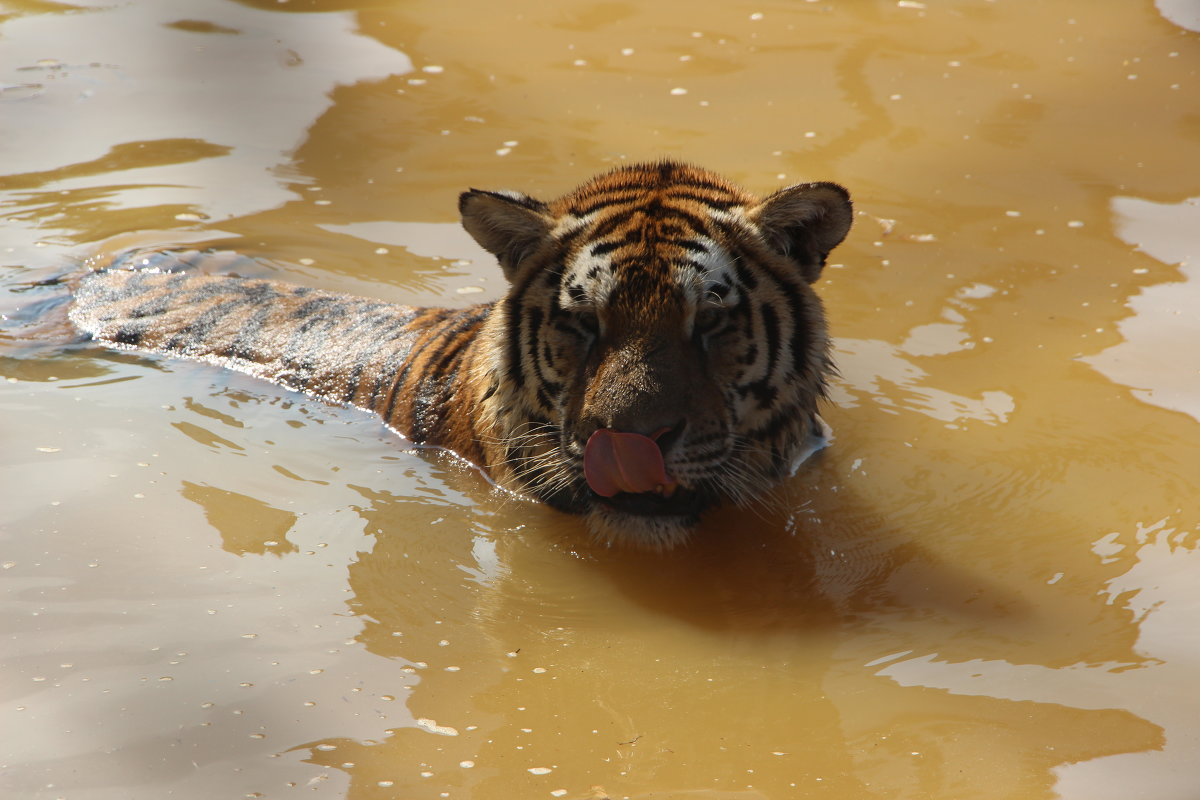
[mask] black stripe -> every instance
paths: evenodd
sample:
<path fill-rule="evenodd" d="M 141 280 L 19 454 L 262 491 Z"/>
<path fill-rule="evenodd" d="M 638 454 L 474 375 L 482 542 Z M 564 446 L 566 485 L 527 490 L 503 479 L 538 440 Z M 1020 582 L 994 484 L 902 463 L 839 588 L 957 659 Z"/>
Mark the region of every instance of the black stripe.
<path fill-rule="evenodd" d="M 777 369 L 779 352 L 781 341 L 781 334 L 778 316 L 774 308 L 768 304 L 763 304 L 761 308 L 761 316 L 763 329 L 766 340 L 766 346 L 768 362 L 764 379 L 768 380 L 773 377 Z"/>
<path fill-rule="evenodd" d="M 398 332 L 402 331 L 406 324 L 406 318 L 412 315 L 405 314 L 389 319 L 389 315 L 378 314 L 369 320 L 375 329 L 373 340 L 367 348 L 357 353 L 356 362 L 352 370 L 341 399 L 343 403 L 351 403 L 358 388 L 363 373 L 373 357 L 380 351 L 393 342 Z M 382 374 L 377 377 L 368 403 L 373 406 L 383 378 Z"/>
<path fill-rule="evenodd" d="M 263 324 L 270 315 L 272 310 L 269 305 L 264 305 L 255 312 L 243 327 L 227 349 L 225 354 L 231 357 L 253 361 L 257 360 L 254 354 L 253 346 L 262 329 Z"/>
<path fill-rule="evenodd" d="M 625 241 L 610 241 L 600 243 L 593 246 L 590 250 L 590 255 L 595 256 L 601 256 L 620 248 L 625 244 Z"/>
<path fill-rule="evenodd" d="M 205 345 L 205 340 L 219 323 L 232 312 L 245 306 L 246 302 L 242 299 L 222 301 L 209 308 L 192 322 L 182 328 L 163 346 L 167 349 L 185 352 L 194 349 L 185 345 Z"/>
<path fill-rule="evenodd" d="M 572 216 L 582 218 L 603 209 L 618 205 L 634 203 L 644 196 L 644 190 L 637 186 L 634 191 L 626 191 L 623 187 L 608 195 L 597 199 L 585 198 L 584 202 L 574 205 L 568 210 Z M 583 204 L 587 200 L 591 200 L 591 203 Z"/>
<path fill-rule="evenodd" d="M 445 337 L 449 329 L 455 324 L 454 313 L 452 309 L 438 309 L 428 316 L 434 317 L 433 321 L 422 320 L 421 344 L 409 351 L 408 357 L 397 378 L 398 385 L 403 386 L 417 363 L 428 350 L 432 350 L 431 358 L 435 358 L 446 345 Z M 393 395 L 388 407 L 388 417 L 391 413 L 396 399 Z"/>
<path fill-rule="evenodd" d="M 386 411 L 385 420 L 391 418 L 399 395 L 425 351 L 432 349 L 428 359 L 430 363 L 436 363 L 441 361 L 446 350 L 456 344 L 450 339 L 474 322 L 469 315 L 445 309 L 441 311 L 437 329 L 430 327 L 424 331 L 425 341 L 418 349 L 412 350 L 396 381 L 396 389 L 390 398 Z M 416 405 L 425 389 L 425 384 L 429 382 L 430 373 L 426 372 L 417 388 L 417 399 L 414 403 L 414 416 L 419 410 Z M 415 415 L 413 425 L 417 424 Z"/>
<path fill-rule="evenodd" d="M 682 220 L 686 225 L 695 234 L 704 236 L 708 234 L 709 226 L 713 221 L 709 218 L 698 216 L 686 210 L 666 207 L 661 209 L 662 215 L 659 219 L 671 219 Z"/>
<path fill-rule="evenodd" d="M 111 340 L 117 343 L 133 346 L 137 346 L 142 340 L 145 330 L 126 325 L 121 327 L 112 335 Z"/>
<path fill-rule="evenodd" d="M 731 194 L 730 187 L 706 180 L 702 178 L 689 177 L 685 182 L 679 185 L 686 189 L 705 189 L 717 194 L 728 196 Z"/>
<path fill-rule="evenodd" d="M 629 209 L 623 213 L 615 214 L 603 220 L 593 227 L 590 233 L 590 238 L 597 239 L 603 239 L 630 221 L 633 211 Z"/>
<path fill-rule="evenodd" d="M 739 283 L 749 291 L 755 290 L 758 286 L 758 279 L 748 267 L 748 263 L 743 253 L 739 251 L 733 260 L 734 271 L 737 276 Z"/>
<path fill-rule="evenodd" d="M 720 200 L 689 192 L 672 192 L 669 196 L 672 201 L 677 199 L 691 201 L 699 203 L 719 211 L 726 211 L 731 208 L 743 205 L 740 201 L 734 200 Z"/>

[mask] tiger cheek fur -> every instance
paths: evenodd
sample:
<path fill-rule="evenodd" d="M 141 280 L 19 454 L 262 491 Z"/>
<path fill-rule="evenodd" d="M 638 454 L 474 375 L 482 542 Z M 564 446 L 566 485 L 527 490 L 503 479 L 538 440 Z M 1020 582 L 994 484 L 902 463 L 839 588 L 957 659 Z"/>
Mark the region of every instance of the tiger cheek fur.
<path fill-rule="evenodd" d="M 565 511 L 584 515 L 597 539 L 665 550 L 685 540 L 705 509 L 718 502 L 753 503 L 794 470 L 820 425 L 816 412 L 832 367 L 823 308 L 812 289 L 830 252 L 845 236 L 853 219 L 849 195 L 834 183 L 800 184 L 759 199 L 712 173 L 672 161 L 615 168 L 548 204 L 514 192 L 466 191 L 459 200 L 463 226 L 498 261 L 510 286 L 503 299 L 467 309 L 411 308 L 268 281 L 202 273 L 230 269 L 222 254 L 165 251 L 127 254 L 80 279 L 70 316 L 78 328 L 104 343 L 219 363 L 330 400 L 369 409 L 411 440 L 450 449 L 481 466 L 497 483 Z"/>

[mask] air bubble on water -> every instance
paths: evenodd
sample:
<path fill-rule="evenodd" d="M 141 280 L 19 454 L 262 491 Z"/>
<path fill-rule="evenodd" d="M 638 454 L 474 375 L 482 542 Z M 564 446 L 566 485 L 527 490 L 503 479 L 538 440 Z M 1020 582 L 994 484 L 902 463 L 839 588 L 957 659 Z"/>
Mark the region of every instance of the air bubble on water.
<path fill-rule="evenodd" d="M 450 736 L 459 736 L 458 730 L 451 726 L 439 725 L 435 720 L 428 718 L 419 718 L 415 721 L 417 726 L 427 731 L 441 735 Z"/>

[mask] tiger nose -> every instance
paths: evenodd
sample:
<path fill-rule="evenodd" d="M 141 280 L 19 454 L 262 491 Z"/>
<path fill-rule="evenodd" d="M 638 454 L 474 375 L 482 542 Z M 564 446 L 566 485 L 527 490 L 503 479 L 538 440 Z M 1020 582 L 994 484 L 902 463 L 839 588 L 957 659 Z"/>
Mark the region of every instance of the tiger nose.
<path fill-rule="evenodd" d="M 673 425 L 662 427 L 650 434 L 650 438 L 655 440 L 664 456 L 682 440 L 684 430 L 686 426 L 686 420 L 682 420 Z"/>
<path fill-rule="evenodd" d="M 673 424 L 667 425 L 648 425 L 614 420 L 607 424 L 603 424 L 598 421 L 587 429 L 580 440 L 581 444 L 587 441 L 593 432 L 604 429 L 620 433 L 629 433 L 642 435 L 655 441 L 664 457 L 681 442 L 687 423 L 686 419 L 681 419 Z"/>

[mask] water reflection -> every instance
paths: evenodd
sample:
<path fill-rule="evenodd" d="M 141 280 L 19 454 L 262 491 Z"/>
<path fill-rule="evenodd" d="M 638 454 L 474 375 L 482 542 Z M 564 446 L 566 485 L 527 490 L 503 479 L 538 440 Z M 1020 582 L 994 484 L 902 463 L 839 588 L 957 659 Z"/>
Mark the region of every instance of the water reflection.
<path fill-rule="evenodd" d="M 1119 563 L 1128 569 L 1105 583 L 1095 601 L 1127 610 L 1139 632 L 1131 650 L 1114 660 L 1090 661 L 1055 667 L 987 659 L 949 661 L 934 653 L 902 658 L 883 667 L 876 673 L 902 686 L 944 690 L 959 696 L 992 698 L 983 705 L 997 706 L 995 699 L 1016 701 L 1027 709 L 1023 714 L 1047 718 L 1039 727 L 1054 733 L 1046 742 L 1045 766 L 1053 768 L 1055 795 L 1068 800 L 1090 800 L 1144 796 L 1150 785 L 1156 798 L 1191 798 L 1200 780 L 1200 771 L 1195 764 L 1193 723 L 1200 711 L 1200 704 L 1191 693 L 1162 692 L 1155 687 L 1177 683 L 1200 653 L 1200 639 L 1195 634 L 1194 615 L 1199 609 L 1190 587 L 1200 563 L 1195 531 L 1177 530 L 1165 519 L 1149 525 L 1139 525 L 1132 535 L 1108 535 L 1097 541 L 1094 550 L 1104 561 Z M 1074 744 L 1062 731 L 1076 731 Z"/>
<path fill-rule="evenodd" d="M 1134 316 L 1118 321 L 1117 327 L 1125 341 L 1102 352 L 1083 359 L 1112 380 L 1132 388 L 1134 396 L 1146 402 L 1187 414 L 1200 422 L 1200 350 L 1183 344 L 1200 341 L 1200 247 L 1195 234 L 1200 226 L 1200 198 L 1193 198 L 1177 204 L 1166 204 L 1133 197 L 1116 197 L 1112 202 L 1118 233 L 1123 240 L 1165 264 L 1176 265 L 1182 281 L 1171 280 L 1144 288 L 1127 302 Z"/>
<path fill-rule="evenodd" d="M 843 383 L 835 389 L 834 399 L 841 406 L 854 408 L 865 398 L 887 408 L 916 411 L 945 422 L 949 427 L 968 420 L 975 420 L 994 425 L 1004 423 L 1015 409 L 1015 402 L 1010 394 L 1002 390 L 983 391 L 978 398 L 971 398 L 928 385 L 929 373 L 905 357 L 914 347 L 914 337 L 929 338 L 935 334 L 926 326 L 898 347 L 882 341 L 838 339 L 835 348 Z M 926 344 L 915 355 L 942 355 L 946 353 L 929 350 Z M 953 339 L 959 338 L 958 328 L 954 328 Z M 953 346 L 947 353 L 964 348 Z"/>
<path fill-rule="evenodd" d="M 200 485 L 185 481 L 180 492 L 183 497 L 201 506 L 209 523 L 220 532 L 223 549 L 236 555 L 261 554 L 269 553 L 280 555 L 297 551 L 297 546 L 286 538 L 298 519 L 296 514 L 270 506 L 258 499 L 241 493 Z"/>
<path fill-rule="evenodd" d="M 221 0 L 199 7 L 189 0 L 157 0 L 61 14 L 39 13 L 7 19 L 0 82 L 18 84 L 39 75 L 40 95 L 0 96 L 5 108 L 0 168 L 5 188 L 44 187 L 44 193 L 12 194 L 2 204 L 10 219 L 54 225 L 57 236 L 73 242 L 93 239 L 97 212 L 110 214 L 111 228 L 104 233 L 176 223 L 176 218 L 222 220 L 279 206 L 299 197 L 287 183 L 296 177 L 290 167 L 292 150 L 308 127 L 331 105 L 331 93 L 337 86 L 409 72 L 413 67 L 407 56 L 359 32 L 352 13 L 282 14 Z M 9 224 L 4 230 L 11 245 L 32 246 L 37 226 Z M 95 15 L 100 12 L 120 37 L 96 36 Z M 145 209 L 135 225 L 133 213 L 123 220 L 115 211 Z M 47 135 L 56 137 L 56 147 L 46 147 Z"/>

